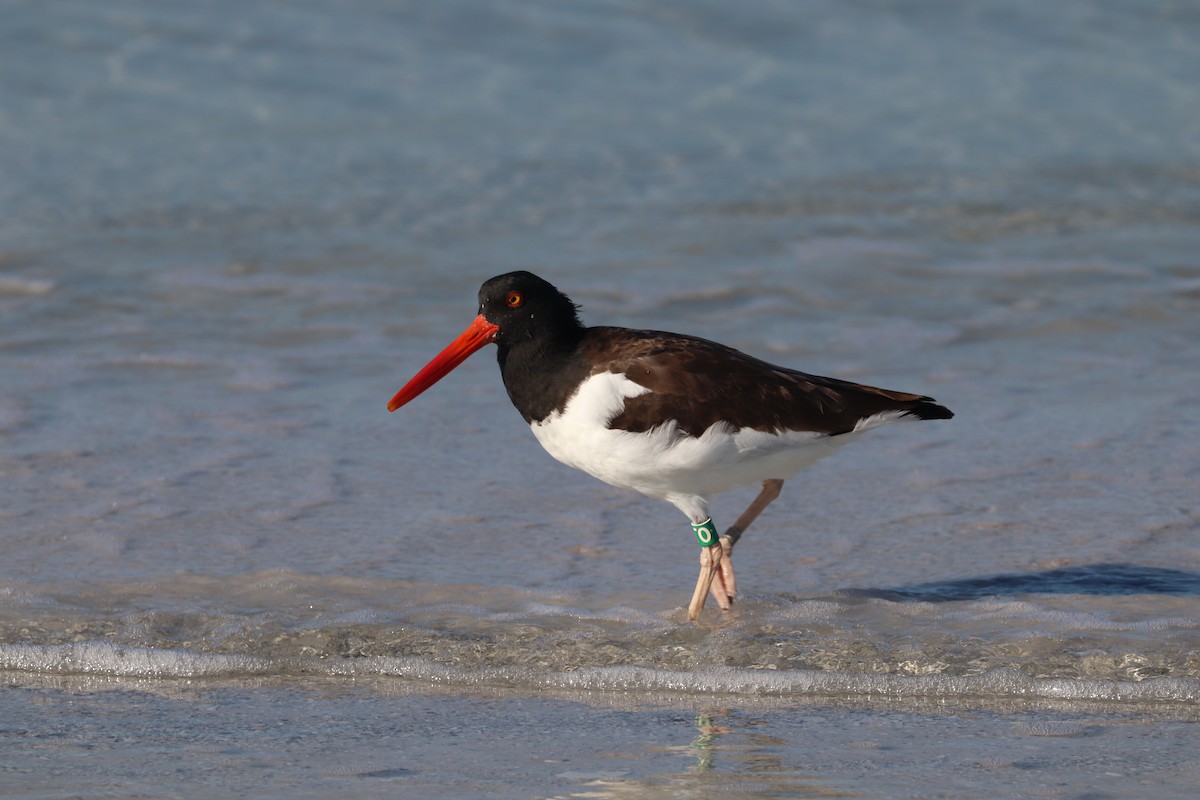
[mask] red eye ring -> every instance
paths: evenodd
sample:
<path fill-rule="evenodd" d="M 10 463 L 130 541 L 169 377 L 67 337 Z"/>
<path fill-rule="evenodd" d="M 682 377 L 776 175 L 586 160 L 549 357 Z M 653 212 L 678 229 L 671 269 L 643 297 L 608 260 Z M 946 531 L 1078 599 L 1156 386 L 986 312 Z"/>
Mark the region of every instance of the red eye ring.
<path fill-rule="evenodd" d="M 505 296 L 505 304 L 510 308 L 517 308 L 521 306 L 523 302 L 523 296 L 520 292 L 512 291 Z"/>

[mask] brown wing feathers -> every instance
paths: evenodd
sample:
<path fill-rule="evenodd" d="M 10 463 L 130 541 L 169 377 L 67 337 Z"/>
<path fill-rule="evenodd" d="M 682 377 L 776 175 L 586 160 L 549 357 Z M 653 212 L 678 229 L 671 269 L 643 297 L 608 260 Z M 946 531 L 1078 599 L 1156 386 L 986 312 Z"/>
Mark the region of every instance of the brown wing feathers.
<path fill-rule="evenodd" d="M 778 367 L 709 340 L 651 331 L 628 331 L 606 328 L 603 336 L 592 337 L 585 348 L 591 347 L 596 371 L 621 372 L 651 392 L 626 400 L 624 411 L 612 420 L 609 427 L 641 433 L 674 419 L 684 433 L 697 436 L 716 423 L 726 423 L 736 429 L 747 428 L 765 431 L 809 431 L 833 435 L 850 432 L 860 420 L 882 412 L 898 411 L 924 419 L 947 418 L 952 414 L 925 396 L 881 389 Z"/>

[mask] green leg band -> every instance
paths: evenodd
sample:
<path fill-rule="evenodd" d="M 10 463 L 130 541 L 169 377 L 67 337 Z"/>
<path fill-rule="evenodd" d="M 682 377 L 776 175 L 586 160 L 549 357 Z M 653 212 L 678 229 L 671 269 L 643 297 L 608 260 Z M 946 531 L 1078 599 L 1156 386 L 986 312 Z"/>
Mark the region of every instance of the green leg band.
<path fill-rule="evenodd" d="M 715 545 L 718 541 L 718 531 L 710 518 L 701 523 L 693 523 L 692 527 L 699 545 L 705 547 Z"/>

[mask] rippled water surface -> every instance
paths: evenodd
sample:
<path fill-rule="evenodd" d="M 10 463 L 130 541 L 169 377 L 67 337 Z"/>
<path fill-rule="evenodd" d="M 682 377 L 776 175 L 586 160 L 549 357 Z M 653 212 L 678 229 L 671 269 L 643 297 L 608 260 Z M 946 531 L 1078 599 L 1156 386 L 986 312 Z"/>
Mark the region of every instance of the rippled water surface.
<path fill-rule="evenodd" d="M 0 788 L 12 796 L 137 795 L 167 780 L 184 797 L 247 791 L 246 770 L 261 769 L 263 793 L 675 797 L 723 790 L 727 796 L 1174 796 L 1197 781 L 1200 634 L 1200 18 L 1185 4 L 738 3 L 321 3 L 168 5 L 134 2 L 13 4 L 0 31 L 0 382 L 0 741 Z M 516 267 L 537 270 L 582 305 L 585 321 L 697 333 L 798 369 L 936 396 L 957 418 L 878 430 L 795 478 L 738 546 L 739 605 L 684 623 L 697 554 L 686 522 L 674 508 L 611 488 L 550 460 L 509 405 L 488 350 L 396 415 L 383 407 L 398 387 L 470 321 L 480 281 Z M 728 525 L 754 492 L 718 497 L 715 521 Z"/>

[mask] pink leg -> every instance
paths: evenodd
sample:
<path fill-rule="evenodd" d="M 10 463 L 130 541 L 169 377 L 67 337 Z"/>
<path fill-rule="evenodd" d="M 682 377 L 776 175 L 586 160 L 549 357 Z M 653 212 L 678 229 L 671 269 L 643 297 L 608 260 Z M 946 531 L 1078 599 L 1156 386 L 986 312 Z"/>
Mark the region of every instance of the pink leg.
<path fill-rule="evenodd" d="M 692 621 L 696 620 L 705 603 L 708 595 L 711 590 L 719 605 L 724 609 L 728 609 L 730 602 L 723 589 L 715 581 L 721 563 L 723 559 L 723 546 L 718 543 L 710 546 L 701 548 L 701 563 L 700 572 L 693 596 L 688 608 L 688 618 Z"/>
<path fill-rule="evenodd" d="M 702 548 L 700 575 L 688 610 L 689 620 L 695 620 L 704 606 L 707 595 L 711 592 L 719 607 L 728 611 L 737 593 L 732 562 L 732 549 L 743 533 L 768 505 L 780 495 L 783 479 L 769 479 L 764 482 L 761 492 L 730 528 L 721 536 L 718 544 Z"/>

